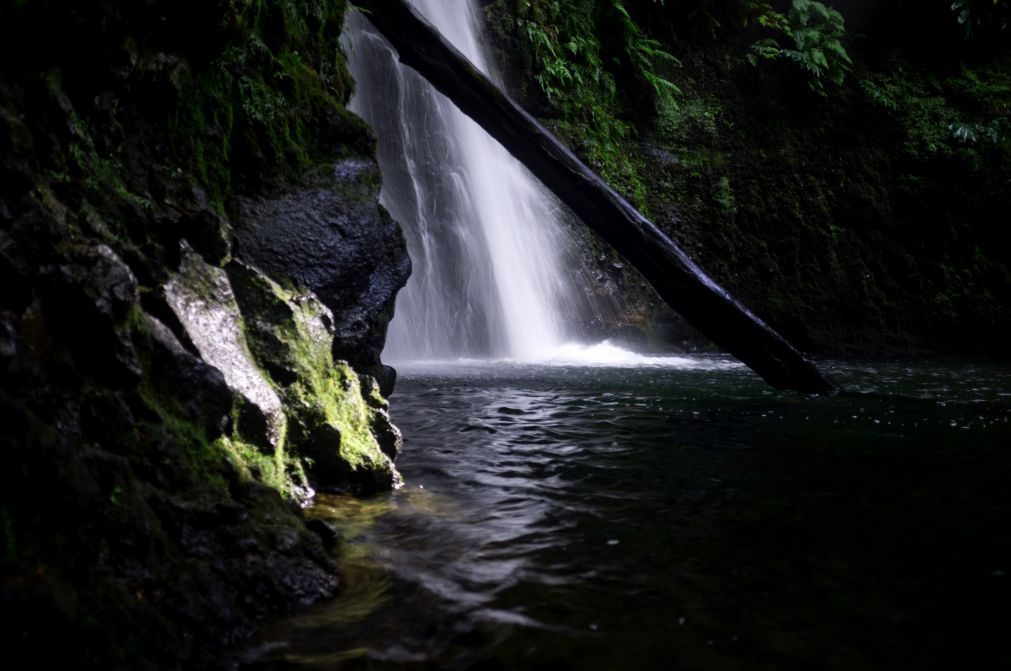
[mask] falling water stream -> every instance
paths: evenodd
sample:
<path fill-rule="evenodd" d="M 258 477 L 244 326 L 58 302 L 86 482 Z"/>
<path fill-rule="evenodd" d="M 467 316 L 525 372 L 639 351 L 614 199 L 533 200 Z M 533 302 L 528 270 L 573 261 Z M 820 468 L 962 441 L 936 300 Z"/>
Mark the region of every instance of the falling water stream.
<path fill-rule="evenodd" d="M 394 50 L 357 14 L 349 19 L 350 65 L 358 87 L 351 108 L 378 130 L 380 162 L 385 180 L 380 200 L 404 229 L 415 271 L 398 299 L 395 319 L 391 325 L 385 357 L 391 361 L 473 358 L 545 359 L 572 337 L 570 324 L 578 321 L 584 304 L 568 260 L 572 248 L 561 205 L 515 158 L 412 70 L 397 63 Z M 494 79 L 498 79 L 481 46 L 478 18 L 471 1 L 415 0 L 416 7 L 475 64 Z"/>

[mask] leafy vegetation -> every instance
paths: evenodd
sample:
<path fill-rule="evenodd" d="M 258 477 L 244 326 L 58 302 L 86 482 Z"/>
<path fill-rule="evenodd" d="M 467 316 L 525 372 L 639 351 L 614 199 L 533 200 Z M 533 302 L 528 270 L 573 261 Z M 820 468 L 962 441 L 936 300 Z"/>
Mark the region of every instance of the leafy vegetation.
<path fill-rule="evenodd" d="M 636 168 L 624 148 L 633 135 L 629 114 L 656 114 L 658 110 L 675 106 L 679 89 L 664 72 L 679 62 L 660 42 L 647 34 L 620 0 L 578 0 L 567 2 L 556 0 L 537 0 L 526 2 L 499 0 L 497 9 L 510 18 L 508 28 L 531 53 L 528 65 L 561 134 L 582 153 L 595 169 L 632 200 L 641 203 L 644 196 Z M 633 99 L 635 110 L 627 109 Z"/>
<path fill-rule="evenodd" d="M 861 81 L 860 86 L 869 103 L 897 123 L 903 134 L 903 147 L 910 156 L 921 159 L 937 156 L 961 156 L 969 165 L 977 165 L 984 159 L 980 153 L 996 148 L 1008 141 L 1009 120 L 1006 111 L 1011 99 L 1011 86 L 994 79 L 992 72 L 980 73 L 964 65 L 957 74 L 941 77 L 919 69 L 902 69 L 895 65 L 892 70 L 886 70 Z"/>
<path fill-rule="evenodd" d="M 928 3 L 894 0 L 869 5 L 837 0 L 625 0 L 617 12 L 611 2 L 580 0 L 520 3 L 499 1 L 495 6 L 512 8 L 505 18 L 535 19 L 522 45 L 571 40 L 575 49 L 555 53 L 565 65 L 580 61 L 597 67 L 604 80 L 556 77 L 557 65 L 542 58 L 512 58 L 512 66 L 533 85 L 525 101 L 549 121 L 569 144 L 741 297 L 794 339 L 813 348 L 913 348 L 940 343 L 957 348 L 970 340 L 991 348 L 1010 327 L 998 305 L 1011 298 L 1011 277 L 1000 225 L 1008 209 L 1011 156 L 1011 54 L 1008 50 L 1007 2 L 988 0 Z M 652 86 L 633 68 L 620 32 L 672 57 L 643 52 L 655 73 L 678 88 Z M 603 110 L 619 124 L 602 152 L 596 110 Z M 595 59 L 579 60 L 588 50 Z"/>
<path fill-rule="evenodd" d="M 272 417 L 261 416 L 228 387 L 221 371 L 208 362 L 167 302 L 166 281 L 179 270 L 184 238 L 204 262 L 220 270 L 233 250 L 227 210 L 237 196 L 269 197 L 339 157 L 372 158 L 375 142 L 363 123 L 345 109 L 352 85 L 339 45 L 345 0 L 229 0 L 222 2 L 83 0 L 70 6 L 55 0 L 0 0 L 0 272 L 5 290 L 0 301 L 0 414 L 7 429 L 0 440 L 9 463 L 0 490 L 0 556 L 5 576 L 4 607 L 19 612 L 19 624 L 4 631 L 3 645 L 17 658 L 56 668 L 211 668 L 208 656 L 234 644 L 265 615 L 332 595 L 337 583 L 318 538 L 302 526 L 290 500 L 306 496 L 308 459 L 290 434 L 270 435 Z M 348 469 L 390 464 L 371 433 L 383 401 L 330 353 L 332 333 L 317 338 L 291 321 L 288 343 L 299 358 L 297 370 L 273 370 L 279 381 L 265 380 L 295 397 L 286 409 L 306 433 L 319 428 L 321 452 L 349 458 Z M 306 318 L 307 304 L 300 293 L 291 310 Z"/>
<path fill-rule="evenodd" d="M 969 40 L 986 39 L 1001 34 L 1007 34 L 1011 25 L 1011 3 L 1006 0 L 954 0 L 950 7 L 963 31 L 965 38 Z"/>
<path fill-rule="evenodd" d="M 845 20 L 839 12 L 815 0 L 792 0 L 791 8 L 787 14 L 776 11 L 768 4 L 763 4 L 758 7 L 757 21 L 758 25 L 779 35 L 760 39 L 753 44 L 747 57 L 750 63 L 757 66 L 760 61 L 785 60 L 807 72 L 810 89 L 821 95 L 826 95 L 826 82 L 836 86 L 841 86 L 853 63 L 843 43 L 845 36 Z"/>
<path fill-rule="evenodd" d="M 232 40 L 195 79 L 181 77 L 175 85 L 181 102 L 171 123 L 178 164 L 210 188 L 213 201 L 221 207 L 220 195 L 233 188 L 255 187 L 262 178 L 255 165 L 271 166 L 261 173 L 287 178 L 338 153 L 341 140 L 349 141 L 361 132 L 361 123 L 344 109 L 353 88 L 339 44 L 339 27 L 342 23 L 346 3 L 317 0 L 305 3 L 279 2 L 271 0 L 243 0 L 229 17 Z"/>

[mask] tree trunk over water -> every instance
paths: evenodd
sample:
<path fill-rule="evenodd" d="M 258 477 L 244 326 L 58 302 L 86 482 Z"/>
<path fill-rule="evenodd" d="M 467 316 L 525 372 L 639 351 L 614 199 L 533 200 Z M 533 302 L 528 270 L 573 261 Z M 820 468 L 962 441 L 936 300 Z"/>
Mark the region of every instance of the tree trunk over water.
<path fill-rule="evenodd" d="M 364 9 L 369 20 L 398 52 L 401 61 L 418 72 L 505 147 L 566 204 L 592 230 L 637 269 L 671 307 L 716 344 L 741 360 L 773 387 L 829 395 L 839 389 L 774 330 L 748 310 L 702 270 L 676 244 L 603 181 L 553 135 L 494 84 L 404 0 L 355 0 L 356 5 Z"/>

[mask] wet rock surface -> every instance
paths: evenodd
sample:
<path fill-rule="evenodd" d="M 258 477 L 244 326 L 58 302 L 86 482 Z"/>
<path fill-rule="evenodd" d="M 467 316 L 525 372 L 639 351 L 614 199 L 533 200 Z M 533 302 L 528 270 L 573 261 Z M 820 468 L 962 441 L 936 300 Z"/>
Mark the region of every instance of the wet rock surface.
<path fill-rule="evenodd" d="M 238 256 L 273 276 L 288 277 L 314 292 L 335 315 L 333 352 L 336 358 L 348 361 L 360 372 L 385 380 L 390 376 L 382 368 L 379 356 L 385 342 L 386 325 L 392 317 L 396 294 L 405 284 L 410 273 L 410 263 L 401 229 L 376 202 L 380 184 L 379 168 L 373 160 L 354 159 L 339 162 L 331 173 L 317 176 L 302 188 L 271 199 L 240 199 L 236 228 Z M 383 387 L 389 393 L 392 380 Z"/>
<path fill-rule="evenodd" d="M 313 487 L 331 490 L 351 489 L 365 493 L 391 488 L 400 481 L 393 462 L 397 454 L 383 448 L 396 428 L 389 424 L 386 405 L 372 376 L 357 373 L 346 362 L 334 360 L 334 313 L 312 293 L 304 289 L 286 289 L 255 268 L 240 261 L 233 261 L 227 267 L 239 308 L 244 316 L 243 329 L 246 344 L 258 367 L 268 372 L 281 396 L 286 428 L 285 435 L 289 450 L 306 457 L 303 466 Z"/>
<path fill-rule="evenodd" d="M 137 287 L 120 259 L 108 247 L 77 248 L 61 267 L 61 277 L 81 277 L 78 296 L 91 318 L 68 323 L 65 318 L 49 318 L 57 306 L 50 297 L 21 317 L 6 311 L 0 321 L 0 417 L 6 426 L 0 445 L 12 466 L 2 474 L 5 579 L 0 595 L 6 611 L 18 613 L 19 621 L 4 632 L 5 645 L 47 663 L 75 666 L 91 655 L 118 669 L 129 660 L 149 669 L 153 660 L 187 659 L 195 667 L 214 666 L 212 647 L 236 641 L 252 632 L 258 619 L 282 609 L 332 596 L 340 583 L 319 534 L 307 530 L 298 508 L 275 489 L 243 475 L 223 452 L 206 443 L 229 428 L 229 414 L 237 399 L 220 370 L 185 349 L 166 326 L 142 312 L 138 317 Z M 128 379 L 101 370 L 101 365 L 138 372 Z M 79 343 L 114 343 L 108 351 L 81 348 Z M 60 636 L 62 646 L 51 646 L 53 635 Z M 89 294 L 87 286 L 109 289 Z"/>
<path fill-rule="evenodd" d="M 278 447 L 284 428 L 284 420 L 281 400 L 248 351 L 243 331 L 243 320 L 226 273 L 222 268 L 211 266 L 188 248 L 184 252 L 180 270 L 164 288 L 166 300 L 204 360 L 222 372 L 229 387 L 244 399 L 239 418 L 246 415 L 242 434 L 269 452 Z"/>
<path fill-rule="evenodd" d="M 396 291 L 406 278 L 407 262 L 399 230 L 377 205 L 378 177 L 370 166 L 374 142 L 363 123 L 344 109 L 351 85 L 338 46 L 344 2 L 260 3 L 261 12 L 226 4 L 131 3 L 116 1 L 67 9 L 47 2 L 0 5 L 0 423 L 0 449 L 6 458 L 0 476 L 0 606 L 14 620 L 0 632 L 0 643 L 11 658 L 47 668 L 174 669 L 221 668 L 223 650 L 249 635 L 262 619 L 334 595 L 341 582 L 330 555 L 338 541 L 326 528 L 308 529 L 298 504 L 318 488 L 371 491 L 397 483 L 381 399 L 368 372 L 383 373 L 377 356 Z M 282 236 L 308 236 L 336 255 L 312 274 L 297 273 L 318 258 L 267 267 L 238 252 L 234 231 L 248 222 L 247 212 Z M 309 452 L 318 443 L 338 468 L 325 476 L 310 469 Z M 287 207 L 301 226 L 285 230 Z"/>

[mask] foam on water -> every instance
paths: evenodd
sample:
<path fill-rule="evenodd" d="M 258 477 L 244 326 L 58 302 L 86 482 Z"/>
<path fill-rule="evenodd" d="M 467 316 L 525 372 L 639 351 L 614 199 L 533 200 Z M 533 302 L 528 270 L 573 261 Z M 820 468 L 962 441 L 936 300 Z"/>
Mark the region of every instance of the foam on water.
<path fill-rule="evenodd" d="M 734 368 L 744 366 L 738 362 L 721 358 L 669 355 L 644 355 L 621 347 L 606 340 L 596 344 L 568 343 L 561 346 L 552 351 L 547 358 L 540 362 L 548 365 L 563 366 L 641 367 L 646 366 L 692 370 Z"/>
<path fill-rule="evenodd" d="M 624 348 L 608 340 L 593 344 L 570 342 L 535 355 L 524 357 L 506 357 L 491 359 L 466 357 L 398 360 L 390 361 L 398 368 L 408 370 L 458 366 L 473 367 L 576 367 L 627 368 L 651 367 L 684 370 L 720 370 L 744 368 L 743 364 L 725 355 L 646 355 Z"/>

